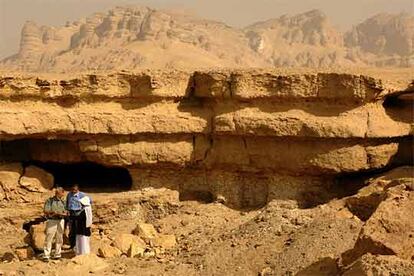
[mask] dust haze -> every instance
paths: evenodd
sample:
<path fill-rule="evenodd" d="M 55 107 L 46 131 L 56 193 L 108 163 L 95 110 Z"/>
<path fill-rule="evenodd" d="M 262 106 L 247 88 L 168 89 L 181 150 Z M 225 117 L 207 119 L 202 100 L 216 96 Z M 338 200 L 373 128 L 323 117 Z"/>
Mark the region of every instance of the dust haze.
<path fill-rule="evenodd" d="M 230 25 L 241 27 L 257 21 L 274 18 L 286 13 L 299 13 L 314 9 L 320 9 L 328 15 L 336 25 L 343 29 L 358 23 L 364 19 L 375 14 L 384 12 L 393 13 L 398 13 L 402 12 L 413 13 L 414 0 L 352 0 L 346 1 L 312 0 L 307 1 L 295 0 L 212 0 L 208 1 L 194 0 L 76 0 L 0 0 L 0 59 L 17 52 L 20 38 L 20 32 L 25 20 L 32 20 L 43 25 L 61 26 L 68 21 L 73 21 L 99 11 L 104 11 L 115 6 L 130 5 L 142 5 L 155 8 L 179 10 L 202 17 L 222 21 Z"/>

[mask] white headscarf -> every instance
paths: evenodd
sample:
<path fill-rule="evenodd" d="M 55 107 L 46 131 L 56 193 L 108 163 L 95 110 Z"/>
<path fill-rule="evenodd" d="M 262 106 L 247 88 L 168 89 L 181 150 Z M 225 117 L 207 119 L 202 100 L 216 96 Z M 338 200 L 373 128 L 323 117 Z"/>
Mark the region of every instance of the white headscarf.
<path fill-rule="evenodd" d="M 90 198 L 87 196 L 85 196 L 80 199 L 79 200 L 79 201 L 82 205 L 84 207 L 92 205 L 90 203 Z"/>
<path fill-rule="evenodd" d="M 85 211 L 86 219 L 86 227 L 90 227 L 92 224 L 92 210 L 90 200 L 91 199 L 87 196 L 85 196 L 80 199 L 79 200 L 79 201 L 83 207 Z"/>

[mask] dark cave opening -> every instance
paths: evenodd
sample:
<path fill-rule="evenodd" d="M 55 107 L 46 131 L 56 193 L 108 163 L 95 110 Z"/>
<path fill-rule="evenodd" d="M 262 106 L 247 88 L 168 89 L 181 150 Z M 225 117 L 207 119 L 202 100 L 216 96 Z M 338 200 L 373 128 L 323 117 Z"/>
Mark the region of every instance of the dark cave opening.
<path fill-rule="evenodd" d="M 117 192 L 130 190 L 132 186 L 132 179 L 127 169 L 122 167 L 108 167 L 95 163 L 89 162 L 71 163 L 45 162 L 32 161 L 28 162 L 24 162 L 24 166 L 33 165 L 39 167 L 50 173 L 54 176 L 54 181 L 55 187 L 60 186 L 67 190 L 74 184 L 78 184 L 81 190 L 89 192 Z"/>

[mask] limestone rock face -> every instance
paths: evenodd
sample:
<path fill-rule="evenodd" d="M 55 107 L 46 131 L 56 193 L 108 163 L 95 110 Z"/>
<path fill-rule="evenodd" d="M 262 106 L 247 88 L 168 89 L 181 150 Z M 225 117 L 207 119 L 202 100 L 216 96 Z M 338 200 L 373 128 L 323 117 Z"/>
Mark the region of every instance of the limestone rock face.
<path fill-rule="evenodd" d="M 14 192 L 18 189 L 19 181 L 23 171 L 21 164 L 15 163 L 10 164 L 1 165 L 0 168 L 0 196 L 1 200 L 8 200 L 13 198 Z"/>
<path fill-rule="evenodd" d="M 327 67 L 339 63 L 345 64 L 349 62 L 340 55 L 344 55 L 343 40 L 342 34 L 334 28 L 325 14 L 317 10 L 313 10 L 302 14 L 290 16 L 286 15 L 280 17 L 276 19 L 272 19 L 254 24 L 246 28 L 247 35 L 249 38 L 250 46 L 256 51 L 268 59 L 273 61 L 273 65 L 278 67 L 283 66 L 295 67 L 296 66 L 319 67 Z M 287 52 L 282 48 L 287 47 L 292 51 Z"/>
<path fill-rule="evenodd" d="M 34 166 L 30 166 L 25 168 L 25 170 L 24 174 L 20 179 L 20 185 L 26 189 L 31 192 L 43 192 L 47 190 L 49 190 L 53 188 L 54 182 L 53 175 L 37 167 Z"/>
<path fill-rule="evenodd" d="M 49 173 L 35 166 L 24 167 L 19 163 L 9 163 L 0 165 L 0 196 L 1 200 L 8 201 L 26 202 L 30 201 L 35 202 L 41 198 L 41 195 L 53 188 L 54 182 L 53 176 Z"/>
<path fill-rule="evenodd" d="M 104 13 L 97 13 L 77 22 L 69 23 L 62 27 L 39 26 L 34 22 L 27 22 L 22 29 L 20 49 L 18 53 L 1 61 L 0 66 L 7 69 L 60 72 L 65 71 L 152 68 L 195 68 L 218 67 L 228 68 L 241 67 L 305 67 L 324 68 L 342 66 L 382 66 L 413 67 L 413 41 L 412 28 L 414 17 L 408 14 L 382 14 L 374 16 L 359 24 L 350 31 L 343 33 L 334 27 L 329 18 L 320 11 L 314 10 L 295 15 L 286 15 L 253 24 L 244 28 L 231 27 L 221 22 L 211 21 L 172 11 L 159 10 L 138 6 L 117 7 Z"/>
<path fill-rule="evenodd" d="M 361 71 L 357 73 L 307 70 L 208 70 L 204 71 L 152 70 L 71 76 L 47 75 L 7 75 L 0 77 L 0 153 L 1 195 L 4 200 L 19 193 L 10 192 L 17 187 L 23 191 L 23 198 L 51 188 L 54 184 L 49 165 L 55 163 L 62 165 L 88 162 L 101 165 L 105 168 L 124 167 L 130 175 L 133 190 L 147 187 L 168 188 L 178 191 L 181 199 L 198 200 L 209 202 L 219 200 L 233 207 L 259 207 L 274 199 L 282 196 L 297 200 L 304 198 L 296 187 L 306 187 L 306 191 L 326 190 L 339 176 L 369 172 L 395 166 L 412 165 L 412 82 L 414 77 L 411 71 L 402 69 L 396 72 Z M 156 38 L 163 33 L 163 28 L 150 25 L 148 34 Z M 30 165 L 34 163 L 44 167 L 46 172 Z M 126 255 L 129 245 L 120 246 Z"/>

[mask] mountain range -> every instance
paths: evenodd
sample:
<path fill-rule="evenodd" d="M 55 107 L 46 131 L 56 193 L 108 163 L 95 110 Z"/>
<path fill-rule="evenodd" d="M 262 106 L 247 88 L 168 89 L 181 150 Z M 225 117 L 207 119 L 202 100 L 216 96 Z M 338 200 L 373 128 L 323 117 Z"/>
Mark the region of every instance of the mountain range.
<path fill-rule="evenodd" d="M 68 23 L 63 27 L 40 26 L 34 22 L 26 22 L 22 30 L 20 48 L 16 54 L 0 61 L 0 69 L 32 71 L 39 72 L 67 72 L 72 71 L 153 68 L 172 68 L 267 67 L 310 67 L 314 68 L 347 67 L 414 67 L 414 16 L 407 13 L 395 14 L 378 14 L 354 26 L 349 31 L 340 32 L 323 12 L 315 10 L 295 15 L 286 15 L 240 28 L 231 27 L 223 23 L 174 12 L 157 10 L 141 6 L 115 7 L 105 13 L 96 13 L 84 19 Z"/>

